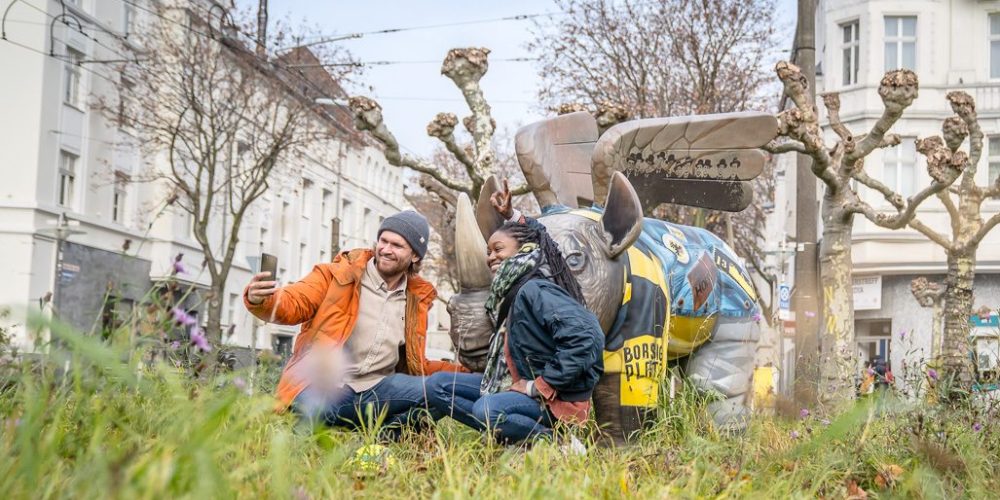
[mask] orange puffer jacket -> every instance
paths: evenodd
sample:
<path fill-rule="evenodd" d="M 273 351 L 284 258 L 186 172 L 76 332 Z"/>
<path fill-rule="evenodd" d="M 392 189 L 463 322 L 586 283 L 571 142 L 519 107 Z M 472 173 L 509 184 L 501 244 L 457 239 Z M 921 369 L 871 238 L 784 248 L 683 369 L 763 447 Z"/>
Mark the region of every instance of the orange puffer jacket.
<path fill-rule="evenodd" d="M 244 290 L 244 304 L 251 313 L 264 321 L 285 325 L 303 324 L 295 341 L 292 354 L 282 373 L 277 390 L 277 397 L 283 407 L 287 407 L 311 382 L 296 367 L 315 345 L 341 346 L 350 337 L 358 317 L 361 277 L 369 260 L 374 256 L 371 249 L 355 249 L 338 255 L 333 262 L 316 265 L 312 272 L 297 283 L 283 287 L 259 305 L 250 304 Z M 428 313 L 437 293 L 430 283 L 415 275 L 409 275 L 407 281 L 405 316 L 405 363 L 401 360 L 396 371 L 417 375 L 427 375 L 440 371 L 465 371 L 461 366 L 450 362 L 428 360 L 425 355 Z"/>

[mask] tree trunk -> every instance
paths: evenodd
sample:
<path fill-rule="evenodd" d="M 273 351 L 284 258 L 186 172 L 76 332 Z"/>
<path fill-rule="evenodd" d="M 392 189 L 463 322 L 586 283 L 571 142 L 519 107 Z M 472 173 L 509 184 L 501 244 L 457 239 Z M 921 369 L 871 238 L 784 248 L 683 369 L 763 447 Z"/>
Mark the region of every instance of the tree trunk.
<path fill-rule="evenodd" d="M 948 275 L 945 281 L 946 287 L 944 298 L 944 329 L 940 358 L 945 374 L 962 388 L 967 388 L 972 381 L 972 374 L 969 355 L 970 349 L 970 330 L 969 319 L 972 314 L 973 304 L 973 286 L 975 274 L 975 260 L 976 248 L 971 248 L 961 252 L 948 252 Z"/>
<path fill-rule="evenodd" d="M 221 320 L 225 281 L 223 278 L 218 280 L 213 280 L 207 295 L 207 314 L 205 331 L 206 337 L 212 344 L 217 344 L 221 343 Z"/>
<path fill-rule="evenodd" d="M 820 248 L 820 271 L 823 311 L 822 315 L 819 356 L 820 379 L 819 396 L 821 402 L 837 406 L 853 399 L 855 394 L 854 381 L 858 371 L 854 321 L 852 278 L 852 258 L 851 254 L 853 214 L 843 214 L 835 202 L 825 198 L 823 207 L 824 217 L 823 239 Z"/>

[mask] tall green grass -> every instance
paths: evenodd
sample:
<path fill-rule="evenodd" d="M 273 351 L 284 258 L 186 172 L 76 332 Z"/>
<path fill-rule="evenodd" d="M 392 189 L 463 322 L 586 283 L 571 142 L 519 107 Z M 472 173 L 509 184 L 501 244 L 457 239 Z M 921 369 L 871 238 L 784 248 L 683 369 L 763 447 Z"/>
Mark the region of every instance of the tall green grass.
<path fill-rule="evenodd" d="M 744 435 L 722 436 L 711 427 L 704 397 L 686 389 L 673 401 L 664 400 L 657 422 L 630 447 L 617 449 L 592 447 L 586 456 L 565 456 L 557 443 L 540 442 L 528 447 L 502 447 L 448 419 L 423 432 L 406 434 L 401 441 L 387 445 L 394 459 L 382 473 L 361 474 L 351 460 L 357 449 L 373 441 L 377 433 L 328 430 L 302 433 L 291 415 L 275 413 L 269 386 L 249 391 L 248 373 L 223 374 L 208 380 L 192 380 L 187 372 L 163 363 L 144 364 L 142 352 L 128 346 L 115 346 L 53 326 L 66 348 L 43 361 L 8 368 L 0 397 L 0 490 L 5 498 L 341 498 L 357 495 L 376 498 L 503 498 L 822 497 L 843 498 L 861 489 L 871 497 L 989 497 L 1000 488 L 1000 443 L 993 420 L 981 408 L 928 406 L 920 402 L 865 400 L 827 422 L 815 415 L 792 419 L 758 416 Z"/>

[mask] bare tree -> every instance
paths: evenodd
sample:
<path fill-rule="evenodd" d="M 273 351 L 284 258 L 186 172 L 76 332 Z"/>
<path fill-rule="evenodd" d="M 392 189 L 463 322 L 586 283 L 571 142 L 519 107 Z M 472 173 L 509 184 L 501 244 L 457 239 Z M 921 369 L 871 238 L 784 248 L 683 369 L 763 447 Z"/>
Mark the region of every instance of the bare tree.
<path fill-rule="evenodd" d="M 598 117 L 600 130 L 631 117 L 639 118 L 759 110 L 766 108 L 765 89 L 771 77 L 762 63 L 776 47 L 774 5 L 770 0 L 750 2 L 742 0 L 669 0 L 665 2 L 592 0 L 556 0 L 566 14 L 538 24 L 528 49 L 540 59 L 540 98 L 544 105 L 565 112 L 589 109 Z M 662 206 L 652 215 L 665 220 L 708 228 L 727 241 L 766 282 L 773 284 L 774 279 L 764 266 L 763 232 L 766 215 L 761 204 L 754 204 L 741 213 L 733 214 L 673 205 Z M 766 173 L 753 182 L 756 196 L 766 199 L 773 198 L 773 178 Z"/>
<path fill-rule="evenodd" d="M 930 163 L 947 159 L 964 165 L 964 172 L 959 182 L 948 190 L 938 192 L 937 196 L 949 215 L 951 235 L 942 234 L 917 218 L 910 219 L 907 224 L 944 249 L 947 257 L 947 274 L 943 283 L 932 283 L 923 278 L 918 278 L 910 285 L 914 295 L 922 305 L 935 307 L 936 311 L 943 313 L 943 329 L 934 328 L 932 353 L 942 364 L 944 374 L 965 388 L 972 379 L 972 359 L 969 355 L 969 319 L 973 313 L 973 295 L 977 251 L 985 236 L 1000 223 L 1000 214 L 995 214 L 984 221 L 982 214 L 982 202 L 1000 197 L 1000 178 L 985 187 L 977 185 L 975 179 L 983 148 L 983 134 L 978 119 L 973 98 L 963 91 L 953 91 L 946 96 L 955 115 L 945 120 L 942 126 L 943 137 L 918 149 Z M 959 150 L 968 138 L 968 153 Z M 887 196 L 887 200 L 895 205 L 898 201 Z M 935 313 L 935 323 L 940 321 Z"/>
<path fill-rule="evenodd" d="M 223 22 L 222 29 L 216 29 L 218 20 L 207 13 L 159 7 L 155 19 L 136 34 L 138 44 L 144 48 L 143 59 L 125 66 L 118 96 L 100 100 L 100 108 L 140 145 L 146 162 L 131 182 L 152 183 L 172 206 L 192 219 L 191 231 L 204 257 L 203 266 L 209 277 L 206 335 L 211 342 L 221 341 L 222 300 L 246 214 L 270 186 L 294 175 L 295 158 L 305 147 L 328 133 L 316 118 L 316 106 L 288 83 L 299 77 L 254 54 L 252 44 L 242 44 L 237 27 Z"/>
<path fill-rule="evenodd" d="M 967 154 L 946 148 L 938 136 L 917 141 L 917 149 L 927 157 L 927 169 L 933 183 L 906 199 L 865 172 L 864 159 L 878 148 L 891 147 L 900 144 L 899 135 L 888 133 L 917 96 L 919 79 L 909 70 L 890 71 L 882 78 L 878 92 L 884 105 L 883 113 L 867 133 L 855 136 L 841 121 L 839 95 L 835 93 L 824 94 L 823 99 L 830 126 L 838 138 L 831 146 L 823 138 L 817 109 L 807 92 L 807 80 L 795 65 L 781 61 L 775 68 L 787 95 L 796 106 L 779 114 L 779 134 L 792 140 L 788 142 L 774 142 L 766 148 L 773 153 L 796 152 L 808 155 L 812 160 L 812 172 L 826 185 L 821 207 L 823 234 L 820 250 L 820 275 L 823 300 L 821 346 L 819 357 L 821 378 L 818 392 L 826 402 L 837 403 L 854 397 L 853 377 L 857 368 L 852 288 L 852 228 L 855 215 L 862 215 L 881 227 L 898 230 L 912 221 L 917 208 L 923 201 L 947 189 L 969 165 Z M 853 180 L 880 193 L 893 204 L 896 214 L 879 212 L 861 198 Z"/>
<path fill-rule="evenodd" d="M 464 170 L 459 174 L 427 161 L 401 152 L 399 143 L 383 121 L 380 105 L 372 99 L 361 96 L 352 97 L 348 102 L 355 115 L 355 125 L 359 130 L 366 131 L 384 146 L 384 154 L 391 165 L 408 168 L 430 177 L 434 182 L 426 183 L 425 187 L 432 190 L 438 190 L 443 199 L 454 198 L 460 191 L 476 199 L 486 178 L 495 173 L 495 156 L 493 137 L 497 125 L 491 115 L 491 108 L 484 96 L 479 82 L 488 70 L 488 48 L 457 48 L 449 51 L 442 65 L 441 73 L 450 78 L 462 93 L 471 115 L 463 119 L 462 123 L 470 138 L 470 144 L 463 146 L 455 134 L 459 121 L 457 116 L 451 113 L 439 113 L 427 126 L 427 135 L 437 138 Z M 516 189 L 515 194 L 527 194 L 526 186 Z M 442 186 L 452 193 L 441 190 Z"/>

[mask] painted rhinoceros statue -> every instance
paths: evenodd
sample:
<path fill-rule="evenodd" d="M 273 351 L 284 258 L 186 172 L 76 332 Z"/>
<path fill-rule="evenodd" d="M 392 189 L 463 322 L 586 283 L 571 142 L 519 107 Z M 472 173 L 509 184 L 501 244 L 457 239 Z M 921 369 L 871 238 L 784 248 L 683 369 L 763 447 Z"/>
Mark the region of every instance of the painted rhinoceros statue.
<path fill-rule="evenodd" d="M 605 372 L 594 394 L 596 418 L 609 436 L 620 442 L 639 429 L 657 403 L 668 363 L 678 363 L 695 386 L 724 396 L 709 406 L 717 425 L 732 429 L 743 428 L 749 414 L 746 404 L 759 334 L 757 297 L 748 273 L 730 247 L 707 230 L 644 217 L 643 212 L 666 202 L 733 211 L 743 210 L 753 199 L 748 181 L 761 172 L 765 157 L 758 148 L 777 135 L 777 122 L 771 114 L 745 113 L 631 121 L 610 128 L 598 138 L 595 120 L 587 113 L 573 113 L 524 127 L 516 135 L 516 149 L 520 166 L 543 211 L 538 219 L 558 243 L 606 335 Z M 485 185 L 475 209 L 466 196 L 460 197 L 456 221 L 456 251 L 462 290 L 448 303 L 452 319 L 452 336 L 460 360 L 473 370 L 481 370 L 492 326 L 483 309 L 491 274 L 485 264 L 485 240 L 502 222 L 489 204 L 490 195 L 499 188 L 493 177 Z"/>

